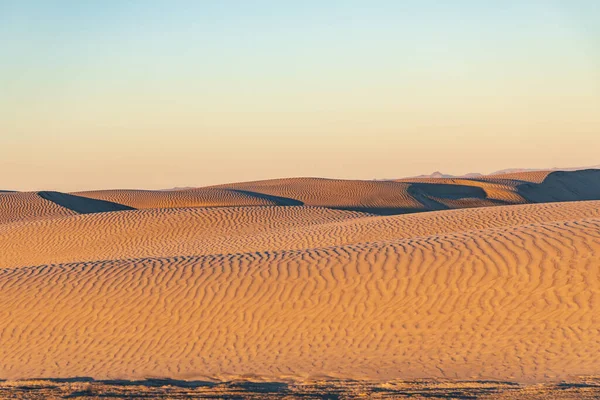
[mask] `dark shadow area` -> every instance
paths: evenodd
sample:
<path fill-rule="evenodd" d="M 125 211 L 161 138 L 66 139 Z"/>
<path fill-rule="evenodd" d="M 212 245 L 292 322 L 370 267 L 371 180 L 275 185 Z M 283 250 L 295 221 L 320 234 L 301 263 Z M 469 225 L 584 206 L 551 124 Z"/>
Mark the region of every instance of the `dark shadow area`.
<path fill-rule="evenodd" d="M 456 184 L 434 183 L 422 183 L 419 182 L 415 183 L 411 183 L 408 192 L 415 197 L 424 196 L 428 198 L 433 197 L 441 199 L 460 200 L 458 199 L 471 198 L 486 199 L 487 195 L 484 189 L 480 187 Z"/>
<path fill-rule="evenodd" d="M 59 386 L 57 385 L 29 385 L 25 384 L 23 385 L 19 385 L 15 386 L 15 389 L 26 391 L 47 390 L 51 389 L 50 390 L 59 388 Z"/>
<path fill-rule="evenodd" d="M 85 389 L 87 390 L 75 391 L 63 397 L 66 398 L 70 398 L 89 397 L 100 397 L 91 390 L 89 389 Z"/>
<path fill-rule="evenodd" d="M 556 385 L 557 388 L 565 389 L 576 388 L 600 388 L 600 384 L 579 383 L 578 383 L 561 382 Z"/>
<path fill-rule="evenodd" d="M 187 381 L 164 378 L 137 380 L 96 380 L 86 377 L 26 380 L 5 386 L 0 385 L 0 398 L 28 398 L 35 399 L 58 398 L 73 398 L 164 399 L 169 398 L 238 399 L 271 399 L 288 398 L 333 399 L 364 398 L 409 398 L 432 399 L 506 399 L 520 398 L 532 393 L 531 387 L 539 398 L 558 398 L 572 400 L 584 398 L 600 398 L 600 382 L 596 383 L 598 378 L 593 376 L 589 380 L 565 381 L 558 383 L 553 383 L 526 385 L 513 382 L 486 380 L 467 380 L 463 381 L 441 380 L 395 380 L 387 382 L 319 379 L 315 381 L 291 382 L 272 381 L 268 382 L 239 380 L 221 382 Z"/>
<path fill-rule="evenodd" d="M 138 386 L 155 387 L 170 386 L 182 388 L 215 387 L 217 383 L 206 381 L 191 381 L 168 379 L 156 379 L 137 380 L 105 380 L 95 381 L 95 382 L 108 385 L 121 386 Z"/>
<path fill-rule="evenodd" d="M 109 392 L 103 393 L 96 393 L 91 390 L 84 390 L 80 391 L 77 391 L 63 397 L 64 398 L 80 398 L 84 397 L 99 398 L 108 398 L 115 399 L 113 398 L 130 399 L 154 398 L 158 397 L 154 394 L 144 394 L 140 393 L 134 394 L 129 394 Z"/>
<path fill-rule="evenodd" d="M 350 211 L 359 212 L 376 215 L 382 216 L 395 215 L 416 213 L 428 211 L 434 211 L 429 209 L 419 208 L 393 207 L 333 207 L 329 206 L 325 208 L 346 211 Z"/>
<path fill-rule="evenodd" d="M 94 382 L 94 378 L 88 377 L 73 377 L 69 378 L 34 378 L 30 380 L 37 381 L 47 381 L 55 383 L 77 383 L 90 382 Z"/>
<path fill-rule="evenodd" d="M 82 214 L 119 211 L 134 210 L 134 208 L 117 203 L 107 201 L 88 198 L 59 192 L 49 191 L 42 191 L 37 194 L 44 199 L 52 202 L 58 205 L 76 212 Z"/>
<path fill-rule="evenodd" d="M 524 183 L 517 186 L 517 193 L 528 201 L 533 203 L 575 201 L 600 200 L 600 170 L 588 169 L 589 170 L 569 171 L 556 171 L 549 174 L 542 183 Z"/>
<path fill-rule="evenodd" d="M 226 190 L 237 193 L 266 200 L 273 202 L 275 205 L 284 206 L 303 206 L 304 204 L 303 202 L 295 199 L 266 194 L 258 192 L 249 191 L 240 189 L 226 189 Z"/>
<path fill-rule="evenodd" d="M 487 199 L 487 194 L 483 188 L 463 185 L 428 183 L 410 183 L 407 189 L 407 193 L 424 206 L 419 208 L 409 207 L 327 207 L 334 209 L 362 212 L 377 215 L 394 215 L 415 213 L 431 211 L 447 210 L 451 208 L 436 200 L 439 199 L 459 200 L 462 199 L 479 199 L 491 201 L 498 204 L 506 204 L 500 201 Z"/>
<path fill-rule="evenodd" d="M 467 380 L 465 381 L 459 381 L 456 383 L 461 383 L 470 384 L 474 383 L 479 384 L 484 384 L 497 385 L 508 386 L 521 387 L 521 384 L 516 382 L 511 381 L 493 380 Z"/>
<path fill-rule="evenodd" d="M 251 382 L 249 381 L 245 382 L 229 382 L 221 384 L 229 389 L 241 389 L 245 391 L 256 393 L 282 393 L 288 391 L 288 384 L 281 382 Z"/>

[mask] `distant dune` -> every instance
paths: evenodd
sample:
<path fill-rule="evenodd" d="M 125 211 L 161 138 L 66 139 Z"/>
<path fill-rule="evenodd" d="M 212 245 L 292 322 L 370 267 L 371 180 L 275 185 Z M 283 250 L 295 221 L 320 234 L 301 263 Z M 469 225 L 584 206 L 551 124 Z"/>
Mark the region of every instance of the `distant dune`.
<path fill-rule="evenodd" d="M 600 178 L 600 170 L 582 170 L 573 172 L 555 171 L 539 171 L 467 178 L 407 178 L 394 181 L 361 181 L 314 178 L 297 178 L 238 183 L 195 189 L 180 189 L 169 191 L 156 191 L 122 190 L 72 193 L 79 196 L 119 203 L 135 208 L 227 207 L 236 206 L 281 205 L 302 205 L 364 212 L 383 215 L 388 215 L 461 208 L 560 201 L 600 199 L 600 187 L 596 184 Z"/>
<path fill-rule="evenodd" d="M 514 168 L 497 171 L 490 174 L 491 175 L 495 175 L 502 174 L 527 172 L 546 171 L 554 172 L 555 171 L 575 171 L 591 169 L 600 169 L 600 165 L 594 165 L 596 166 L 579 167 L 559 168 L 557 167 L 549 169 L 538 169 Z"/>
<path fill-rule="evenodd" d="M 528 168 L 513 168 L 505 169 L 493 172 L 487 175 L 495 175 L 518 174 L 526 172 L 535 172 L 544 171 L 548 172 L 563 171 L 576 171 L 590 169 L 600 169 L 600 165 L 594 165 L 596 166 L 581 167 L 559 168 L 542 169 Z M 459 175 L 445 174 L 439 171 L 437 171 L 427 175 L 422 175 L 410 177 L 410 179 L 419 178 L 477 178 L 485 175 L 484 174 L 478 173 L 468 173 L 463 175 Z"/>
<path fill-rule="evenodd" d="M 0 193 L 0 379 L 68 378 L 123 379 L 163 378 L 214 381 L 240 379 L 279 381 L 315 379 L 379 380 L 433 378 L 544 382 L 600 373 L 600 170 L 569 171 L 523 172 L 468 178 L 410 178 L 397 181 L 351 181 L 308 178 L 282 179 L 167 191 L 116 190 L 64 194 L 55 192 Z"/>
<path fill-rule="evenodd" d="M 82 197 L 119 203 L 138 209 L 153 208 L 211 207 L 259 206 L 274 205 L 288 205 L 283 203 L 296 203 L 289 199 L 279 199 L 275 197 L 268 198 L 264 195 L 226 189 L 202 188 L 185 189 L 161 190 L 154 191 L 144 190 L 112 190 L 96 191 L 73 193 Z"/>

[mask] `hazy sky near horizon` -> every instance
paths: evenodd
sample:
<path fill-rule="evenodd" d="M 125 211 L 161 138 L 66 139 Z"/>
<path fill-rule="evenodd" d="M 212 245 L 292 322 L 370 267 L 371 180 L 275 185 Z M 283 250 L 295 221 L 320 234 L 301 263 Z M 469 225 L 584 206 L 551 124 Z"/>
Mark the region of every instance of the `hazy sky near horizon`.
<path fill-rule="evenodd" d="M 512 167 L 562 167 L 600 164 L 600 7 L 597 0 L 415 1 L 382 0 L 278 1 L 256 0 L 188 1 L 116 0 L 90 1 L 0 0 L 0 189 L 29 190 L 53 189 L 68 191 L 99 188 L 163 188 L 293 176 L 313 176 L 362 179 L 402 177 L 440 170 L 449 173 L 485 172 Z"/>

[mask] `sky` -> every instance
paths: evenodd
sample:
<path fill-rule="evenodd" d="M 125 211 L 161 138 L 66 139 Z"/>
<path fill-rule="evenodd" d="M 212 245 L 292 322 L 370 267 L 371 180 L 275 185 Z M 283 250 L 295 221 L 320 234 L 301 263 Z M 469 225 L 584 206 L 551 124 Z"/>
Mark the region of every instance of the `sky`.
<path fill-rule="evenodd" d="M 70 191 L 112 188 L 168 188 L 298 176 L 362 179 L 396 178 L 440 171 L 447 173 L 489 172 L 512 167 L 535 168 L 600 165 L 600 5 L 597 0 L 443 1 L 421 0 L 306 0 L 302 1 L 266 0 L 0 0 L 0 189 Z"/>

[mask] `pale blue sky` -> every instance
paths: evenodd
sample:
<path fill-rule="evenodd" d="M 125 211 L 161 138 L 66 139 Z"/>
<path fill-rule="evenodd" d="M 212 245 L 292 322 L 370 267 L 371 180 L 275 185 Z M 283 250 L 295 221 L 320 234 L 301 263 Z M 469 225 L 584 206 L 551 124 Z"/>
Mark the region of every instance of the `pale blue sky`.
<path fill-rule="evenodd" d="M 600 132 L 600 4 L 596 1 L 317 1 L 104 1 L 0 0 L 0 163 L 0 189 L 45 189 L 74 190 L 91 188 L 197 186 L 233 181 L 288 176 L 317 176 L 366 179 L 404 176 L 442 170 L 452 173 L 485 172 L 508 167 L 542 167 L 599 164 Z"/>

